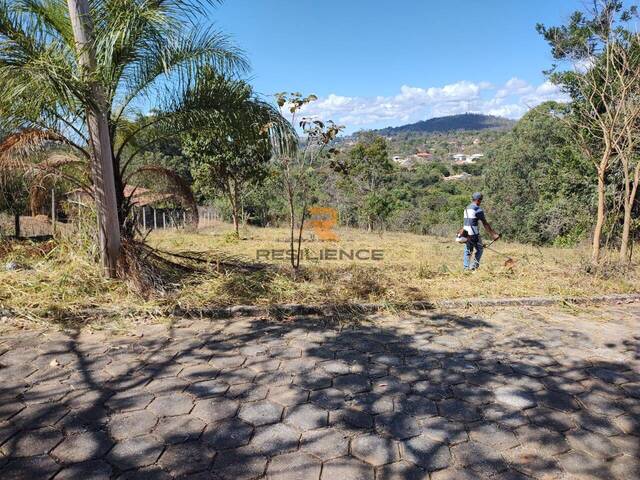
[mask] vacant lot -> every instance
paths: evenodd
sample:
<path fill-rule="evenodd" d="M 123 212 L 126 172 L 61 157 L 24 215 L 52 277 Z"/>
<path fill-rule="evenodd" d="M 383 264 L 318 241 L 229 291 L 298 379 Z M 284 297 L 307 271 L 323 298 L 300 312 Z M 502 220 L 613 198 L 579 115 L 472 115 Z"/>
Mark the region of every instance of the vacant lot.
<path fill-rule="evenodd" d="M 87 245 L 73 236 L 42 244 L 12 244 L 5 242 L 0 255 L 3 267 L 7 262 L 17 261 L 30 269 L 0 272 L 0 304 L 32 319 L 65 317 L 88 308 L 103 316 L 105 312 L 146 312 L 157 315 L 175 306 L 190 308 L 239 304 L 378 302 L 390 305 L 416 300 L 434 301 L 453 298 L 530 296 L 537 295 L 568 296 L 587 296 L 604 293 L 639 292 L 638 269 L 607 268 L 598 273 L 589 272 L 587 251 L 582 249 L 543 248 L 499 241 L 484 256 L 481 269 L 473 274 L 463 273 L 461 263 L 462 247 L 448 239 L 397 233 L 371 234 L 349 229 L 338 229 L 338 242 L 315 241 L 310 232 L 306 232 L 303 247 L 311 259 L 303 260 L 301 271 L 293 276 L 284 252 L 288 248 L 287 229 L 248 228 L 242 231 L 240 240 L 233 236 L 229 225 L 217 224 L 194 233 L 177 230 L 152 232 L 146 241 L 159 250 L 202 258 L 207 261 L 197 263 L 199 271 L 174 278 L 162 293 L 144 290 L 142 297 L 129 283 L 108 281 L 100 277 L 96 262 L 86 253 Z M 340 256 L 341 249 L 343 259 L 318 259 L 319 255 Z M 381 260 L 357 260 L 358 254 L 362 258 L 376 256 Z"/>
<path fill-rule="evenodd" d="M 150 235 L 150 242 L 159 249 L 174 251 L 217 251 L 247 261 L 260 261 L 277 267 L 272 274 L 259 273 L 250 278 L 220 277 L 201 284 L 197 291 L 185 292 L 194 295 L 210 293 L 209 302 L 321 302 L 358 300 L 400 302 L 408 300 L 438 300 L 449 298 L 492 297 L 541 295 L 584 296 L 598 293 L 631 292 L 638 290 L 636 268 L 625 273 L 609 271 L 594 275 L 588 272 L 588 249 L 539 248 L 534 246 L 498 241 L 485 251 L 480 271 L 470 274 L 462 271 L 462 246 L 449 239 L 399 233 L 371 234 L 351 229 L 338 229 L 339 242 L 312 241 L 310 233 L 303 245 L 310 259 L 303 262 L 302 278 L 297 280 L 288 275 L 288 259 L 273 259 L 288 249 L 287 230 L 250 228 L 244 231 L 239 241 L 232 238 L 229 226 L 222 224 L 215 228 L 203 230 L 198 234 L 185 234 L 181 232 L 166 232 Z M 350 260 L 346 258 L 351 252 L 362 257 L 381 254 L 382 260 Z M 320 260 L 321 255 L 339 255 L 342 249 L 343 259 Z"/>

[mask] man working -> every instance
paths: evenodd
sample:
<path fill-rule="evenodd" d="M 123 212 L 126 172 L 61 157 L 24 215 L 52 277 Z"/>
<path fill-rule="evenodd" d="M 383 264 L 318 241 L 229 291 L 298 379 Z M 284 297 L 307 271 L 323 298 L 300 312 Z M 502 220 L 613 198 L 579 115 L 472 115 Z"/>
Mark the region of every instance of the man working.
<path fill-rule="evenodd" d="M 464 212 L 464 229 L 468 237 L 465 247 L 463 261 L 464 270 L 476 270 L 479 266 L 483 251 L 483 245 L 480 237 L 479 222 L 481 221 L 485 229 L 494 241 L 500 237 L 492 228 L 486 219 L 483 209 L 480 207 L 483 197 L 482 193 L 478 192 L 472 194 L 472 201 L 466 208 Z M 475 249 L 475 258 L 471 263 L 471 257 Z"/>

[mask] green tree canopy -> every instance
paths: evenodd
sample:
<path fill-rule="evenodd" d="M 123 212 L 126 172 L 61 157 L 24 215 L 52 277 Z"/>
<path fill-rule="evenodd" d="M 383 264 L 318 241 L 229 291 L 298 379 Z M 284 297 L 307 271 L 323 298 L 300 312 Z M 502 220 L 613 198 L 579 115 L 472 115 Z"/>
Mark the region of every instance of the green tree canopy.
<path fill-rule="evenodd" d="M 564 237 L 574 238 L 585 234 L 592 222 L 594 203 L 594 187 L 589 179 L 593 166 L 581 156 L 571 144 L 566 125 L 557 117 L 566 114 L 566 106 L 553 102 L 547 102 L 531 110 L 519 121 L 511 132 L 501 140 L 492 155 L 495 159 L 486 171 L 487 198 L 493 221 L 497 229 L 508 237 L 524 242 L 545 243 Z"/>
<path fill-rule="evenodd" d="M 256 186 L 267 174 L 268 161 L 271 157 L 271 144 L 269 130 L 275 122 L 284 122 L 278 111 L 271 105 L 258 99 L 246 82 L 215 78 L 215 71 L 204 71 L 202 75 L 211 77 L 204 83 L 221 81 L 237 93 L 232 111 L 222 113 L 217 117 L 217 121 L 205 129 L 193 130 L 184 136 L 183 150 L 191 162 L 191 173 L 195 181 L 194 185 L 197 192 L 209 201 L 221 196 L 227 198 L 230 203 L 236 234 L 238 230 L 240 204 L 249 187 Z"/>

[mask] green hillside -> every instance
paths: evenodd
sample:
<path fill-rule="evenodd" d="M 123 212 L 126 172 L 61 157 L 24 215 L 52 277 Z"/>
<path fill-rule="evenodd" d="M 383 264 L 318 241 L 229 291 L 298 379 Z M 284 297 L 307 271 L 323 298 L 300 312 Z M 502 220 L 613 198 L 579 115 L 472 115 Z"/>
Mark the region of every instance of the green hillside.
<path fill-rule="evenodd" d="M 398 134 L 411 132 L 422 133 L 433 133 L 466 130 L 505 129 L 510 129 L 515 123 L 515 121 L 501 117 L 480 114 L 468 113 L 434 118 L 418 122 L 397 127 L 390 127 L 376 131 L 379 135 L 390 136 Z"/>

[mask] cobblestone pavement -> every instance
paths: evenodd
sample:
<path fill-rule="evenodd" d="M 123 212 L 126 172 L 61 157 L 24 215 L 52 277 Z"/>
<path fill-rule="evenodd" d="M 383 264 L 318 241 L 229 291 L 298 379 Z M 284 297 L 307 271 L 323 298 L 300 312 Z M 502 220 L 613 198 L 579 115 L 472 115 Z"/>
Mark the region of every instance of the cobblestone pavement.
<path fill-rule="evenodd" d="M 111 337 L 96 334 L 24 333 L 0 337 L 0 479 L 254 479 L 483 479 L 567 478 L 640 479 L 640 304 L 577 313 L 566 310 L 505 309 L 483 315 L 425 312 L 342 324 L 319 318 L 302 318 L 279 322 L 262 319 L 178 321 L 170 327 L 158 325 L 141 327 L 137 336 Z"/>

